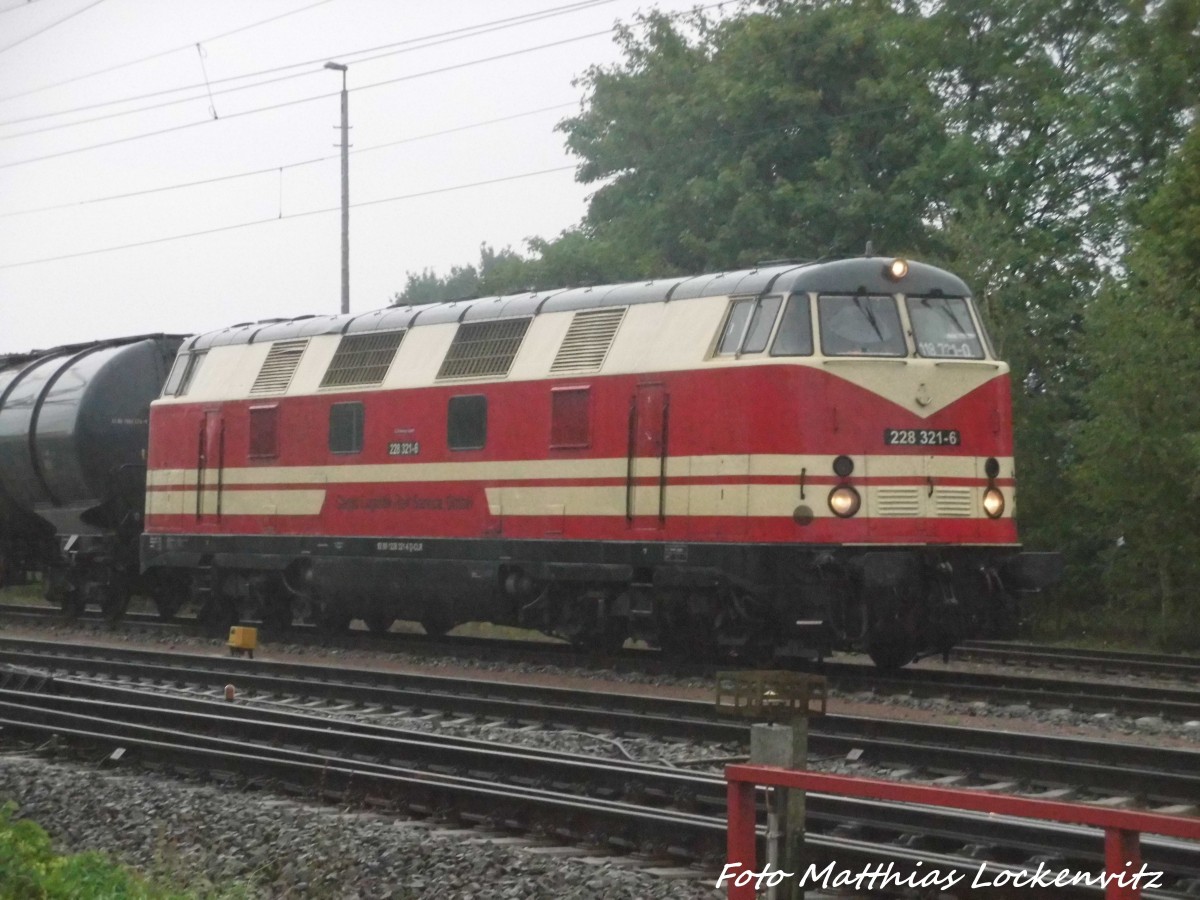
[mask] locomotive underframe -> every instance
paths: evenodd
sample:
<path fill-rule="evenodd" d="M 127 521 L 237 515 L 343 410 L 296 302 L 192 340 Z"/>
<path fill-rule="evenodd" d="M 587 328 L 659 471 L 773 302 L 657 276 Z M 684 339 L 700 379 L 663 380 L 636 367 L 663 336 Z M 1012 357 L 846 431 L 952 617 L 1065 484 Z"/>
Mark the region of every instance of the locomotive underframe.
<path fill-rule="evenodd" d="M 141 556 L 146 573 L 166 584 L 190 584 L 191 594 L 220 625 L 256 615 L 271 625 L 285 625 L 301 617 L 338 629 L 359 617 L 379 631 L 396 619 L 415 620 L 437 634 L 469 620 L 532 627 L 590 649 L 615 649 L 629 636 L 688 656 L 729 657 L 758 661 L 775 657 L 820 657 L 834 650 L 866 650 L 884 667 L 900 666 L 918 655 L 944 651 L 967 636 L 1005 633 L 1017 625 L 1017 595 L 1050 579 L 1046 561 L 1015 546 L 842 547 L 766 544 L 465 540 L 410 538 L 313 538 L 270 536 L 143 535 Z"/>

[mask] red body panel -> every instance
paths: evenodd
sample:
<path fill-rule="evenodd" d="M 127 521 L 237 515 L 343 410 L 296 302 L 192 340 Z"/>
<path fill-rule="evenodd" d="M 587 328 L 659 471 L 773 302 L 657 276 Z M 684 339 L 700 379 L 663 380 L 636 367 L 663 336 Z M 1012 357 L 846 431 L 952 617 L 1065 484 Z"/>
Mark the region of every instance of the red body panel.
<path fill-rule="evenodd" d="M 624 465 L 632 445 L 640 462 L 636 485 L 676 492 L 687 485 L 722 484 L 734 491 L 773 485 L 800 504 L 801 476 L 808 506 L 823 510 L 828 489 L 842 480 L 829 470 L 748 476 L 745 469 L 699 477 L 672 472 L 662 485 L 656 461 L 665 449 L 666 458 L 793 456 L 912 457 L 913 472 L 875 477 L 863 466 L 846 479 L 855 486 L 925 484 L 924 457 L 1011 457 L 1011 420 L 1008 375 L 997 376 L 925 419 L 864 388 L 813 366 L 763 365 L 658 374 L 490 383 L 188 404 L 172 403 L 153 406 L 148 463 L 154 492 L 172 488 L 153 484 L 154 473 L 165 469 L 192 473 L 173 489 L 194 490 L 199 478 L 208 492 L 325 490 L 324 506 L 315 515 L 148 515 L 146 533 L 281 534 L 339 536 L 562 538 L 568 539 L 893 544 L 1015 544 L 1013 518 L 816 518 L 801 526 L 789 515 L 658 515 L 658 509 L 635 508 L 632 520 L 623 515 L 492 515 L 486 487 L 627 487 Z M 560 461 L 608 460 L 603 471 L 556 477 L 457 477 L 451 467 L 437 481 L 380 480 L 376 474 L 355 482 L 316 482 L 280 476 L 280 471 L 305 467 L 388 466 L 399 472 L 408 465 Z M 553 389 L 572 386 L 590 388 L 589 442 L 587 447 L 551 447 L 551 397 Z M 447 447 L 447 406 L 450 396 L 485 395 L 488 402 L 486 447 L 456 452 Z M 365 404 L 362 452 L 346 454 L 329 451 L 328 428 L 330 405 L 353 399 Z M 268 459 L 250 458 L 249 408 L 278 405 L 278 455 Z M 884 446 L 887 428 L 954 429 L 963 435 L 960 447 Z M 262 482 L 221 478 L 229 469 L 264 469 Z M 388 456 L 389 442 L 419 442 L 418 455 Z M 938 484 L 985 488 L 985 477 L 940 479 Z M 1011 478 L 995 482 L 1011 497 Z M 200 452 L 206 455 L 205 472 L 197 471 Z"/>

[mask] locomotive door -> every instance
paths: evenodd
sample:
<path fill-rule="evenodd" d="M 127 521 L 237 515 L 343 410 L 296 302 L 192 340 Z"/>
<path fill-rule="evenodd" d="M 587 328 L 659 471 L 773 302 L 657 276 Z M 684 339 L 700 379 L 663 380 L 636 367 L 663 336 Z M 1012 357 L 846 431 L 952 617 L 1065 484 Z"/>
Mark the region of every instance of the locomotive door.
<path fill-rule="evenodd" d="M 224 466 L 224 420 L 219 410 L 205 411 L 199 430 L 198 441 L 196 482 L 197 486 L 195 514 L 197 521 L 219 519 L 222 511 L 223 470 Z"/>
<path fill-rule="evenodd" d="M 656 530 L 664 527 L 666 518 L 669 411 L 669 397 L 663 384 L 638 385 L 630 406 L 625 506 L 627 523 L 636 529 Z"/>

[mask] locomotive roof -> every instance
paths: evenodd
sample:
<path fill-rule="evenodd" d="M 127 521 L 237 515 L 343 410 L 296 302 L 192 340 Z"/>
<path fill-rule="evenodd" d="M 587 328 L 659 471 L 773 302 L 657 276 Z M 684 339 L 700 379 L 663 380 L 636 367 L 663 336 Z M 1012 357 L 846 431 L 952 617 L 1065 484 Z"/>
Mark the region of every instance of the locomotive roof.
<path fill-rule="evenodd" d="M 957 276 L 930 265 L 909 261 L 909 272 L 900 286 L 883 274 L 892 257 L 858 257 L 833 261 L 774 263 L 740 271 L 659 279 L 612 285 L 562 289 L 416 305 L 393 306 L 367 313 L 340 315 L 312 315 L 239 324 L 193 337 L 183 349 L 204 349 L 217 346 L 297 339 L 319 335 L 401 330 L 422 325 L 528 317 L 542 313 L 635 305 L 712 296 L 802 292 L 893 293 L 898 290 L 917 295 L 939 292 L 957 296 L 969 295 L 969 289 Z"/>

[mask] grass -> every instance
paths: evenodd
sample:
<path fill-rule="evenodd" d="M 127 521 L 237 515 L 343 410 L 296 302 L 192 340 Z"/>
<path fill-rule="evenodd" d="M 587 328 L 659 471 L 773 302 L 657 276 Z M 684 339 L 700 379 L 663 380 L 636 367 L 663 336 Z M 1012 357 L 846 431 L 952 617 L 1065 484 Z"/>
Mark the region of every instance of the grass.
<path fill-rule="evenodd" d="M 63 856 L 55 852 L 49 835 L 36 822 L 15 818 L 16 804 L 8 802 L 0 806 L 0 900 L 173 900 L 239 900 L 255 896 L 245 884 L 234 884 L 220 889 L 182 890 L 153 881 L 95 851 Z M 162 880 L 175 881 L 168 873 Z"/>

